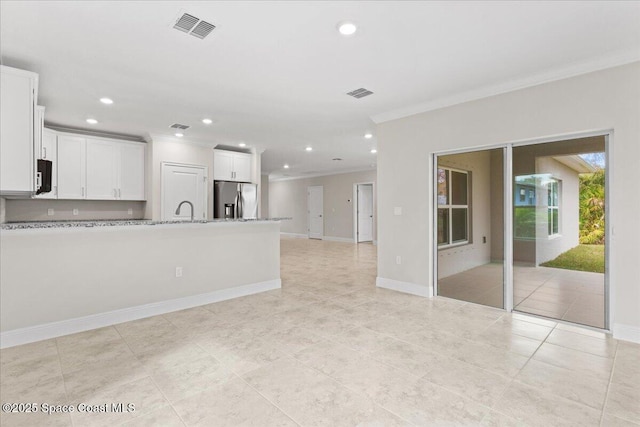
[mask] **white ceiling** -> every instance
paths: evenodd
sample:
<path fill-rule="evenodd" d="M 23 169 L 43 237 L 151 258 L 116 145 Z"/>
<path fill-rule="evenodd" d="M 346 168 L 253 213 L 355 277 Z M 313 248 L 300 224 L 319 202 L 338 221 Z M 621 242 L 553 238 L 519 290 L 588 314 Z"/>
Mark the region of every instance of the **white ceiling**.
<path fill-rule="evenodd" d="M 375 167 L 375 138 L 366 141 L 362 134 L 375 131 L 376 122 L 640 59 L 640 2 L 342 2 L 190 2 L 156 1 L 15 2 L 2 0 L 0 43 L 2 63 L 40 73 L 40 104 L 47 106 L 46 121 L 58 125 L 134 135 L 173 135 L 168 126 L 175 122 L 191 125 L 183 140 L 211 144 L 237 145 L 240 141 L 264 151 L 262 169 L 273 177 L 308 175 Z M 172 25 L 184 11 L 218 26 L 204 41 L 172 29 Z M 337 22 L 350 19 L 359 25 L 355 36 L 343 37 L 336 30 Z M 346 92 L 362 87 L 372 90 L 375 94 L 359 100 L 346 96 Z M 109 107 L 97 102 L 104 95 L 116 101 Z M 100 123 L 94 127 L 85 123 L 87 117 L 96 117 Z M 207 116 L 215 123 L 206 127 L 200 120 Z M 304 150 L 308 144 L 315 149 L 310 154 Z M 286 171 L 281 168 L 285 162 L 292 166 Z"/>

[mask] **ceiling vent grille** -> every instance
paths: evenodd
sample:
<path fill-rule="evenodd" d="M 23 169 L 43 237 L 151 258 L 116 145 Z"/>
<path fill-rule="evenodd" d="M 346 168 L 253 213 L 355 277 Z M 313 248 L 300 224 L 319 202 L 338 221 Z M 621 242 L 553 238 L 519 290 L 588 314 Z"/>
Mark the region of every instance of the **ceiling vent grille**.
<path fill-rule="evenodd" d="M 358 99 L 371 95 L 373 92 L 367 89 L 363 88 L 360 88 L 353 91 L 347 93 L 347 95 L 351 96 Z"/>
<path fill-rule="evenodd" d="M 170 128 L 184 130 L 188 129 L 190 126 L 177 123 L 175 123 L 171 125 Z"/>
<path fill-rule="evenodd" d="M 174 28 L 180 31 L 191 35 L 198 38 L 203 39 L 207 36 L 216 28 L 215 25 L 200 19 L 190 14 L 184 13 L 176 22 L 173 27 Z"/>

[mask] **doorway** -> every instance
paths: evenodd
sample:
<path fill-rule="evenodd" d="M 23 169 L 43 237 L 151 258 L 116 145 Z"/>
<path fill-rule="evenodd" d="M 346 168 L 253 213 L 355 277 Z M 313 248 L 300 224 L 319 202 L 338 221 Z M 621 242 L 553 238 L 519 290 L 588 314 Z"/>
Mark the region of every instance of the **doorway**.
<path fill-rule="evenodd" d="M 433 178 L 434 294 L 602 329 L 609 328 L 609 292 L 607 270 L 607 219 L 609 215 L 607 194 L 609 170 L 608 165 L 608 132 L 558 140 L 507 144 L 484 150 L 448 152 L 434 155 Z"/>
<path fill-rule="evenodd" d="M 323 239 L 324 233 L 323 202 L 323 186 L 308 186 L 308 237 L 311 239 Z"/>
<path fill-rule="evenodd" d="M 373 183 L 361 183 L 354 185 L 355 189 L 355 193 L 354 214 L 355 222 L 354 226 L 355 238 L 356 243 L 367 242 L 373 242 L 374 238 L 373 234 L 374 226 L 374 194 Z"/>
<path fill-rule="evenodd" d="M 161 221 L 183 221 L 190 220 L 192 215 L 191 208 L 188 204 L 181 205 L 180 214 L 176 214 L 176 210 L 182 201 L 187 201 L 191 203 L 193 207 L 193 218 L 202 220 L 207 218 L 207 167 L 203 166 L 181 164 L 162 162 L 161 167 Z"/>

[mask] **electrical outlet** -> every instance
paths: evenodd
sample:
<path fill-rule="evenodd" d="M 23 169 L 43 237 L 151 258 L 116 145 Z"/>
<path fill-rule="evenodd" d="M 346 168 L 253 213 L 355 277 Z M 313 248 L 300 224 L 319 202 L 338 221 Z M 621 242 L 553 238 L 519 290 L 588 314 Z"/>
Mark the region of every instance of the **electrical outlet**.
<path fill-rule="evenodd" d="M 394 215 L 398 216 L 402 215 L 402 207 L 394 207 Z"/>
<path fill-rule="evenodd" d="M 399 256 L 396 256 L 396 264 L 399 265 L 401 264 L 402 260 L 401 261 L 401 256 L 397 255 Z"/>
<path fill-rule="evenodd" d="M 75 217 L 76 216 L 79 214 L 79 210 L 76 208 L 77 209 L 73 209 L 72 213 Z"/>
<path fill-rule="evenodd" d="M 183 268 L 181 267 L 176 267 L 175 272 L 175 277 L 182 277 L 183 273 Z"/>
<path fill-rule="evenodd" d="M 128 210 L 128 215 L 132 215 L 133 214 L 133 210 L 134 209 L 130 208 Z"/>
<path fill-rule="evenodd" d="M 47 208 L 47 214 L 48 216 L 52 216 L 56 213 L 55 212 L 53 208 L 49 208 L 48 210 Z"/>

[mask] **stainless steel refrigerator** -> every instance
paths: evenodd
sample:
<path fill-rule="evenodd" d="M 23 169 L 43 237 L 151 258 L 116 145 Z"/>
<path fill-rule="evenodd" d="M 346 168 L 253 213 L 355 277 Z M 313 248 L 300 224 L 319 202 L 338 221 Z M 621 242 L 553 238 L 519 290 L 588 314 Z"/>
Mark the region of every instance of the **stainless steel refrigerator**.
<path fill-rule="evenodd" d="M 258 202 L 257 185 L 225 181 L 214 181 L 214 218 L 229 218 L 256 219 L 258 212 Z"/>

